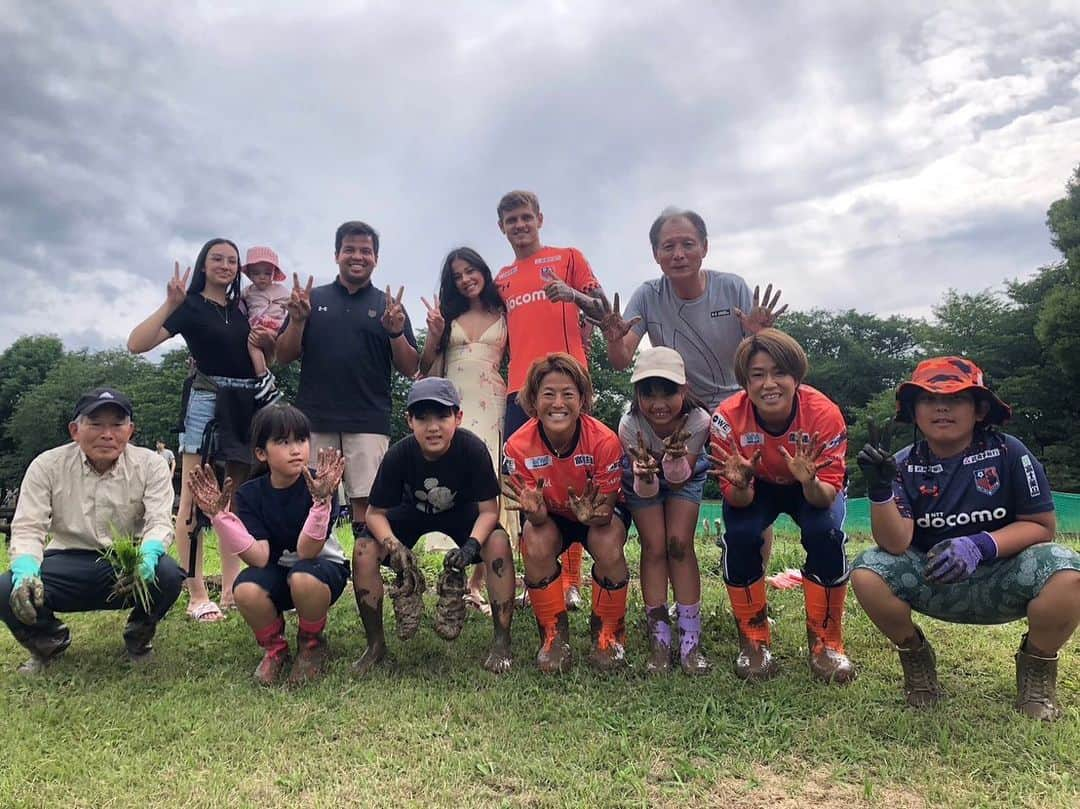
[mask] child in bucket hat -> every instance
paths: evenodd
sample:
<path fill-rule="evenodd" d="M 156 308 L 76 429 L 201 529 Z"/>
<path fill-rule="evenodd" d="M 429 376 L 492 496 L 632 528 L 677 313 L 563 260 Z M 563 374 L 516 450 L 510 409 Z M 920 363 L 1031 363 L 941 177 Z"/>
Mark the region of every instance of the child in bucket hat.
<path fill-rule="evenodd" d="M 929 708 L 942 699 L 933 647 L 911 619 L 911 610 L 955 623 L 994 624 L 1028 618 L 1028 629 L 1015 656 L 1017 684 L 1016 708 L 1027 717 L 1051 721 L 1060 716 L 1056 692 L 1058 652 L 1080 622 L 1080 554 L 1052 542 L 1056 528 L 1052 493 L 1041 463 L 1020 440 L 996 429 L 1012 415 L 1009 406 L 986 387 L 980 367 L 963 357 L 938 357 L 923 361 L 896 391 L 897 422 L 913 422 L 923 436 L 894 455 L 889 453 L 889 436 L 871 424 L 870 439 L 857 458 L 868 485 L 873 536 L 877 545 L 856 558 L 851 579 L 857 596 L 867 614 L 896 647 L 902 664 L 907 705 L 917 708 Z"/>
<path fill-rule="evenodd" d="M 283 283 L 286 279 L 277 254 L 273 249 L 265 246 L 257 246 L 248 249 L 245 263 L 241 269 L 251 282 L 242 293 L 251 328 L 265 328 L 275 333 L 279 331 L 286 318 L 285 305 L 291 294 Z M 272 360 L 259 347 L 249 344 L 248 349 L 259 385 L 256 391 L 256 402 L 261 405 L 273 403 L 282 397 L 276 386 L 276 380 L 267 367 Z"/>

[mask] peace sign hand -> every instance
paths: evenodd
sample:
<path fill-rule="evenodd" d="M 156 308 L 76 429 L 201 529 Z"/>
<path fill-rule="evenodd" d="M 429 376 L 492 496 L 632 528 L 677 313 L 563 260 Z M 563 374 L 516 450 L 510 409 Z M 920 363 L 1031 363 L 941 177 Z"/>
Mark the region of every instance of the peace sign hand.
<path fill-rule="evenodd" d="M 790 473 L 800 484 L 808 484 L 817 477 L 817 472 L 833 463 L 835 459 L 830 457 L 822 461 L 818 460 L 824 452 L 825 442 L 820 439 L 819 433 L 815 432 L 809 442 L 801 441 L 797 445 L 795 455 L 791 455 L 784 446 L 780 446 L 779 451 L 786 461 Z"/>
<path fill-rule="evenodd" d="M 619 293 L 614 294 L 613 304 L 608 302 L 606 296 L 602 296 L 600 300 L 602 311 L 602 315 L 599 322 L 600 329 L 606 341 L 610 343 L 621 339 L 638 323 L 643 319 L 639 315 L 628 321 L 624 320 L 621 315 Z"/>
<path fill-rule="evenodd" d="M 655 479 L 658 469 L 656 461 L 646 446 L 642 432 L 638 430 L 637 435 L 637 446 L 628 446 L 627 450 L 633 460 L 632 465 L 633 474 L 644 483 L 651 484 Z"/>
<path fill-rule="evenodd" d="M 301 287 L 298 274 L 293 272 L 293 286 L 290 297 L 285 306 L 291 320 L 298 323 L 302 323 L 310 317 L 311 311 L 310 295 L 313 284 L 313 278 L 310 274 L 305 287 Z"/>
<path fill-rule="evenodd" d="M 220 489 L 212 465 L 194 466 L 189 475 L 189 482 L 196 505 L 211 520 L 220 513 L 228 510 L 235 486 L 231 477 L 226 477 L 223 485 Z"/>
<path fill-rule="evenodd" d="M 381 319 L 382 326 L 388 334 L 398 336 L 404 331 L 405 321 L 405 312 L 402 302 L 404 287 L 400 286 L 396 298 L 391 295 L 391 289 L 389 285 L 385 289 L 386 307 Z"/>
<path fill-rule="evenodd" d="M 686 446 L 686 442 L 690 435 L 690 431 L 684 430 L 690 414 L 685 414 L 679 423 L 674 432 L 665 439 L 663 443 L 665 453 L 669 458 L 674 459 L 685 457 L 689 451 Z"/>
<path fill-rule="evenodd" d="M 432 305 L 423 296 L 421 300 L 427 310 L 427 326 L 428 338 L 437 342 L 441 340 L 445 330 L 445 321 L 440 308 L 440 304 L 438 296 L 434 296 Z"/>
<path fill-rule="evenodd" d="M 183 275 L 180 274 L 180 266 L 177 260 L 174 266 L 174 274 L 168 281 L 166 293 L 166 302 L 169 308 L 174 311 L 182 305 L 187 295 L 187 287 L 192 268 L 189 265 Z"/>
<path fill-rule="evenodd" d="M 765 289 L 764 298 L 760 298 L 760 286 L 755 286 L 753 295 L 751 311 L 747 314 L 736 308 L 735 313 L 744 331 L 748 334 L 754 334 L 765 328 L 769 328 L 773 326 L 778 318 L 788 310 L 788 304 L 776 309 L 781 293 L 778 288 L 773 296 L 771 282 Z"/>
<path fill-rule="evenodd" d="M 343 475 L 345 467 L 345 461 L 340 451 L 336 449 L 324 447 L 319 449 L 315 474 L 314 478 L 306 465 L 303 469 L 303 474 L 312 500 L 316 503 L 329 500 L 337 489 Z"/>
<path fill-rule="evenodd" d="M 570 508 L 579 522 L 585 524 L 600 520 L 609 518 L 612 512 L 611 508 L 607 503 L 607 496 L 601 491 L 593 478 L 589 475 L 582 494 L 578 495 L 572 485 L 567 488 Z"/>
<path fill-rule="evenodd" d="M 881 503 L 892 499 L 892 483 L 897 474 L 897 466 L 895 458 L 889 451 L 892 436 L 893 420 L 888 420 L 880 428 L 872 419 L 868 419 L 868 442 L 858 454 L 856 459 L 867 485 L 868 494 L 872 502 Z"/>
<path fill-rule="evenodd" d="M 521 511 L 535 522 L 542 522 L 547 515 L 546 505 L 543 494 L 543 490 L 546 485 L 546 479 L 540 478 L 535 487 L 529 485 L 518 475 L 503 477 L 503 494 L 517 503 Z"/>
<path fill-rule="evenodd" d="M 737 489 L 747 489 L 753 480 L 762 458 L 762 451 L 759 447 L 748 461 L 733 447 L 725 447 L 719 444 L 715 444 L 708 456 L 713 468 L 706 471 L 708 475 L 726 480 Z"/>

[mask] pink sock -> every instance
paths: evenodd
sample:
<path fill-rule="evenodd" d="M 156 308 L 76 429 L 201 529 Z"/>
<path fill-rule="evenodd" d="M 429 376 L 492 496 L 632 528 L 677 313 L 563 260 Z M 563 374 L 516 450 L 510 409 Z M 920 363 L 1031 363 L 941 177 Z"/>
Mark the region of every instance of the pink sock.
<path fill-rule="evenodd" d="M 288 645 L 284 635 L 285 624 L 283 618 L 279 616 L 276 621 L 254 633 L 257 642 L 268 654 L 277 655 L 288 651 Z"/>
<path fill-rule="evenodd" d="M 315 635 L 321 632 L 325 627 L 327 620 L 325 615 L 319 619 L 314 621 L 310 621 L 300 617 L 298 621 L 298 626 L 301 633 L 309 635 Z"/>

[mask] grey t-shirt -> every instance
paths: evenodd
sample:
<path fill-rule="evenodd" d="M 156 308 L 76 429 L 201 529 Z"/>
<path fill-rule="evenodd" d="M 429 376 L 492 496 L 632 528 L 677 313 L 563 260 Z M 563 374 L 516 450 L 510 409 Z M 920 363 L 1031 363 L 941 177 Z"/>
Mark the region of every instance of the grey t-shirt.
<path fill-rule="evenodd" d="M 166 462 L 170 467 L 175 463 L 175 455 L 171 450 L 167 448 L 163 448 L 162 450 L 156 451 Z"/>
<path fill-rule="evenodd" d="M 637 446 L 637 435 L 640 430 L 646 447 L 659 463 L 664 453 L 663 439 L 659 438 L 645 417 L 640 414 L 628 412 L 621 417 L 618 432 L 620 440 L 625 448 Z M 711 415 L 704 410 L 696 407 L 688 415 L 685 430 L 691 434 L 686 443 L 691 467 L 710 436 Z"/>
<path fill-rule="evenodd" d="M 734 351 L 744 335 L 734 309 L 749 312 L 752 305 L 751 293 L 745 281 L 738 275 L 706 269 L 706 292 L 695 300 L 683 300 L 677 297 L 667 276 L 646 281 L 634 292 L 622 316 L 627 320 L 640 316 L 643 320 L 632 328 L 640 337 L 647 331 L 652 345 L 674 348 L 682 357 L 686 367 L 688 385 L 696 397 L 708 406 L 710 413 L 726 398 L 740 389 L 735 377 L 733 367 Z"/>

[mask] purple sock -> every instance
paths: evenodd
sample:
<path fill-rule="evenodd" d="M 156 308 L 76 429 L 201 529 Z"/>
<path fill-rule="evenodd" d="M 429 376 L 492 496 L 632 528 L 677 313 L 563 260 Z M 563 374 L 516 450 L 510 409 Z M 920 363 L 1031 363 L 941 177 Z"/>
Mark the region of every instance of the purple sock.
<path fill-rule="evenodd" d="M 700 602 L 691 605 L 677 604 L 678 627 L 681 635 L 680 654 L 684 658 L 699 642 L 701 627 Z"/>
<path fill-rule="evenodd" d="M 654 638 L 663 646 L 670 647 L 671 643 L 671 630 L 670 623 L 666 621 L 656 621 L 653 625 L 652 630 Z M 660 607 L 666 616 L 668 610 L 668 606 L 666 602 Z M 646 606 L 647 614 L 658 607 L 650 607 Z"/>

